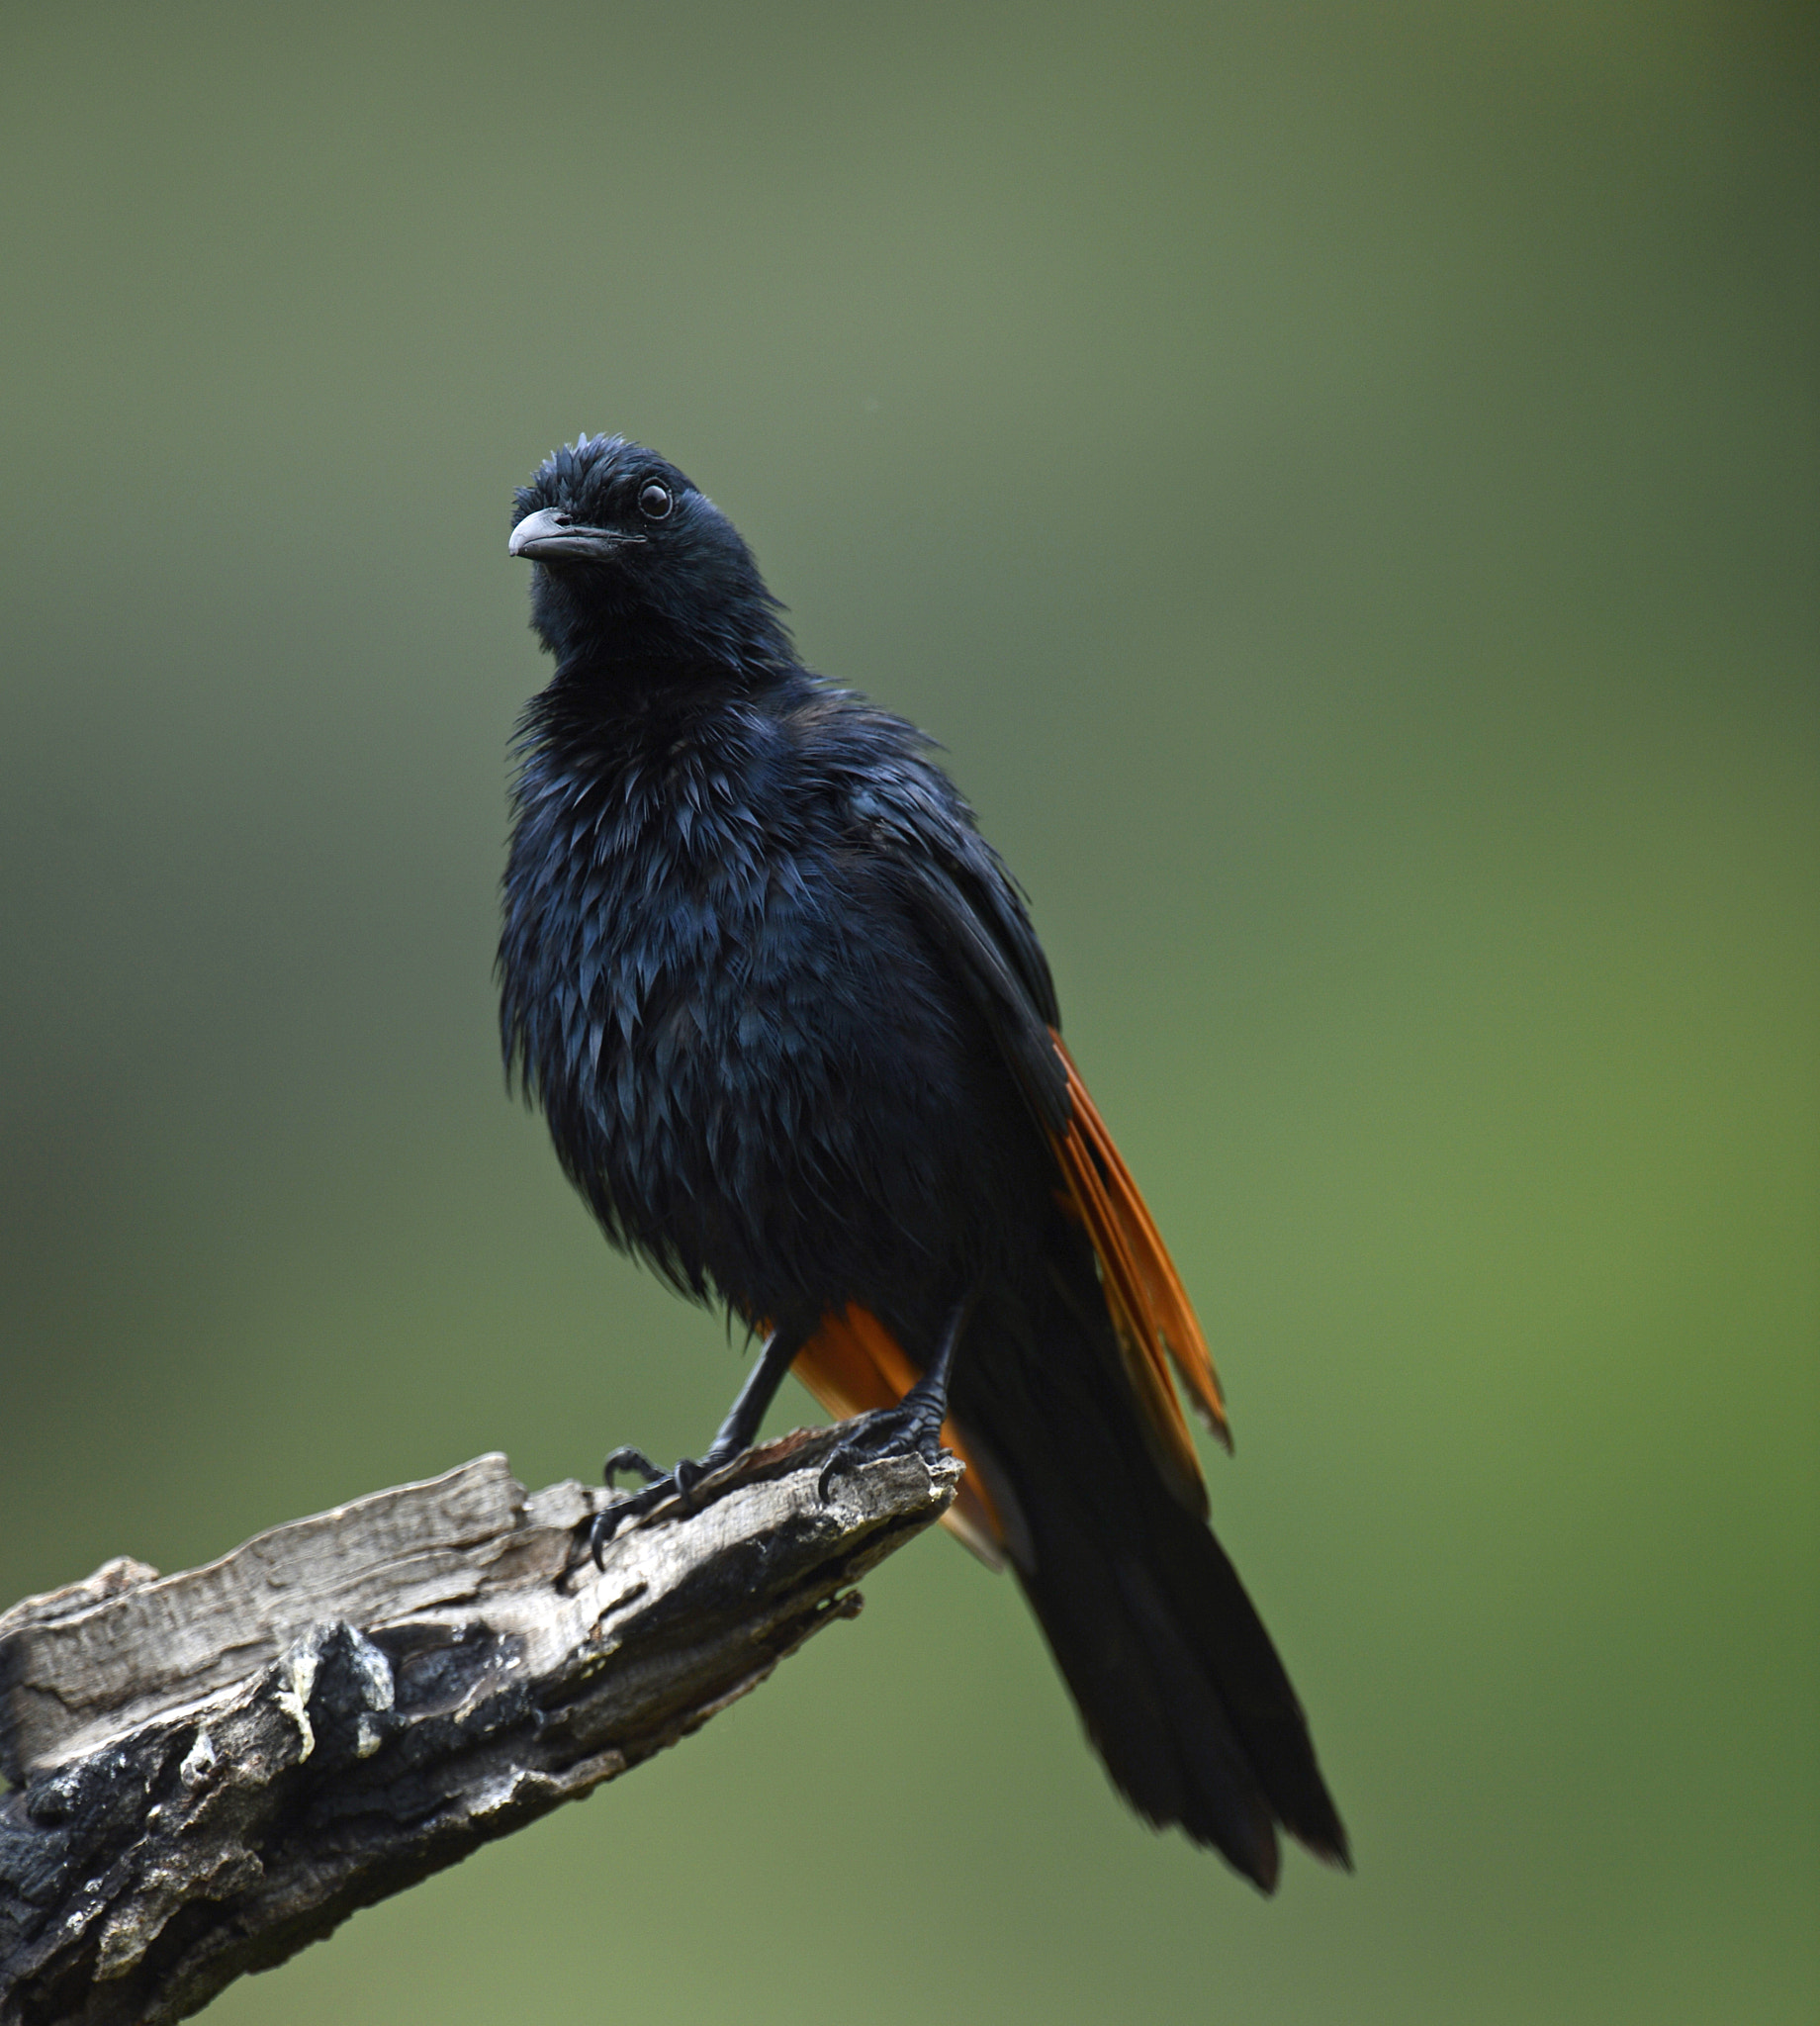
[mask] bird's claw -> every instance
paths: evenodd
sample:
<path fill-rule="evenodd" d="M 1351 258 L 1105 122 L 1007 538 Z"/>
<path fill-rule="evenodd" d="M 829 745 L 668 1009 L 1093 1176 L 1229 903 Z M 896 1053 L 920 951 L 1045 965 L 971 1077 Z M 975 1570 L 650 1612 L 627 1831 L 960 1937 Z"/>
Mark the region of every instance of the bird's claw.
<path fill-rule="evenodd" d="M 914 1391 L 895 1407 L 877 1410 L 856 1419 L 823 1464 L 818 1479 L 818 1496 L 826 1505 L 834 1479 L 868 1463 L 914 1453 L 933 1466 L 941 1454 L 942 1414 L 939 1405 L 915 1401 Z"/>
<path fill-rule="evenodd" d="M 602 1470 L 603 1481 L 608 1489 L 612 1489 L 617 1476 L 623 1472 L 639 1475 L 647 1486 L 661 1482 L 666 1474 L 652 1462 L 645 1452 L 635 1446 L 627 1444 L 615 1447 L 604 1459 Z"/>
<path fill-rule="evenodd" d="M 668 1471 L 660 1471 L 644 1452 L 629 1444 L 615 1448 L 605 1460 L 603 1475 L 608 1490 L 613 1489 L 615 1476 L 624 1471 L 644 1478 L 641 1487 L 618 1496 L 593 1517 L 590 1531 L 590 1549 L 596 1568 L 603 1568 L 604 1547 L 615 1537 L 621 1522 L 642 1518 L 673 1497 L 680 1500 L 684 1511 L 694 1511 L 694 1493 L 704 1478 L 725 1459 L 710 1454 L 699 1459 L 681 1459 Z"/>

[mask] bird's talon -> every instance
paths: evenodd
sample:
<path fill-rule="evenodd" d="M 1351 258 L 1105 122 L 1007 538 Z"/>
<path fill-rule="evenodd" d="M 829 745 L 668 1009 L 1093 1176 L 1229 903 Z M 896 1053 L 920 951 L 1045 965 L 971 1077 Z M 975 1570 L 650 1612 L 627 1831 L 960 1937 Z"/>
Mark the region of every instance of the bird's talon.
<path fill-rule="evenodd" d="M 905 1402 L 896 1408 L 879 1410 L 858 1419 L 849 1434 L 826 1459 L 818 1477 L 818 1494 L 822 1504 L 828 1503 L 831 1484 L 837 1477 L 864 1464 L 914 1454 L 933 1467 L 941 1453 L 941 1428 L 919 1405 Z"/>
<path fill-rule="evenodd" d="M 608 1489 L 613 1488 L 615 1478 L 623 1472 L 639 1475 L 647 1486 L 661 1482 L 666 1474 L 658 1468 L 642 1450 L 632 1445 L 620 1445 L 610 1452 L 604 1460 L 602 1468 L 603 1480 Z"/>
<path fill-rule="evenodd" d="M 642 1518 L 675 1497 L 688 1514 L 698 1510 L 696 1495 L 700 1484 L 728 1458 L 714 1447 L 698 1459 L 682 1458 L 670 1470 L 660 1471 L 642 1450 L 623 1444 L 605 1459 L 604 1476 L 607 1490 L 616 1493 L 592 1520 L 590 1544 L 597 1567 L 603 1565 L 603 1551 L 623 1522 Z M 619 1472 L 631 1472 L 644 1479 L 641 1486 L 622 1492 L 615 1492 L 614 1479 Z"/>

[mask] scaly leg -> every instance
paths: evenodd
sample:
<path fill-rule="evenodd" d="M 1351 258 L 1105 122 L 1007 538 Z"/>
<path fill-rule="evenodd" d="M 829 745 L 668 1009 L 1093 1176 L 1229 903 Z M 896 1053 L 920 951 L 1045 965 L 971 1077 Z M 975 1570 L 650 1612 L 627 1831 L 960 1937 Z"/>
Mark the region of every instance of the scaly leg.
<path fill-rule="evenodd" d="M 969 1292 L 951 1313 L 933 1362 L 897 1405 L 860 1417 L 848 1425 L 851 1430 L 826 1460 L 819 1477 L 819 1492 L 825 1503 L 834 1477 L 861 1464 L 892 1456 L 916 1453 L 932 1464 L 940 1452 L 940 1432 L 946 1417 L 950 1380 L 956 1348 L 974 1307 L 976 1296 Z"/>

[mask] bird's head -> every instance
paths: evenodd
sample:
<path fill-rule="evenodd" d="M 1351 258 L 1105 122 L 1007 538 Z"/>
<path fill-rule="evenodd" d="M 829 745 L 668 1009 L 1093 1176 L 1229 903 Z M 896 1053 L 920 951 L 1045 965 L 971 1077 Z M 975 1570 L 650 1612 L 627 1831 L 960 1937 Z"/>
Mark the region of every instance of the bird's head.
<path fill-rule="evenodd" d="M 564 665 L 706 664 L 754 676 L 793 660 L 786 630 L 746 544 L 725 516 L 678 469 L 651 451 L 617 436 L 601 435 L 557 449 L 515 494 L 508 553 L 533 561 L 532 624 L 551 653 Z"/>

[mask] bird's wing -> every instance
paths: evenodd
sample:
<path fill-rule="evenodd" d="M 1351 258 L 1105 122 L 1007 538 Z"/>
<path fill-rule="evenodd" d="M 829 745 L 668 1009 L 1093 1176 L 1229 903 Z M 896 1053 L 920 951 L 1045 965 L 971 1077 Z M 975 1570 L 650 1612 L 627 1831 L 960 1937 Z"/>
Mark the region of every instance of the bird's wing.
<path fill-rule="evenodd" d="M 889 795 L 880 791 L 875 772 L 854 794 L 855 814 L 934 946 L 951 966 L 983 1018 L 1055 1156 L 1059 1198 L 1090 1240 L 1125 1366 L 1165 1475 L 1183 1505 L 1205 1513 L 1205 1488 L 1171 1373 L 1171 1365 L 1217 1437 L 1231 1446 L 1226 1411 L 1209 1348 L 1166 1247 L 1060 1037 L 1053 982 L 1017 886 L 1001 862 L 963 814 L 945 779 L 933 768 L 912 763 L 893 774 Z M 875 1318 L 854 1311 L 830 1322 L 797 1358 L 796 1372 L 832 1410 L 853 1412 L 900 1399 L 915 1370 Z M 1002 1538 L 988 1496 L 982 1502 L 993 1538 Z"/>

